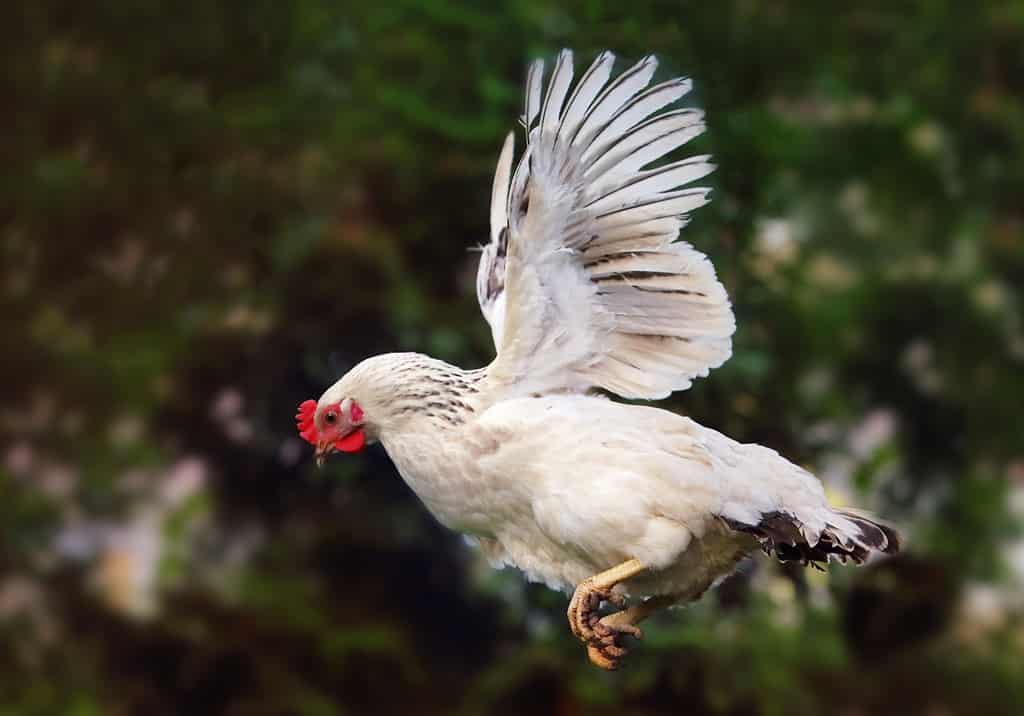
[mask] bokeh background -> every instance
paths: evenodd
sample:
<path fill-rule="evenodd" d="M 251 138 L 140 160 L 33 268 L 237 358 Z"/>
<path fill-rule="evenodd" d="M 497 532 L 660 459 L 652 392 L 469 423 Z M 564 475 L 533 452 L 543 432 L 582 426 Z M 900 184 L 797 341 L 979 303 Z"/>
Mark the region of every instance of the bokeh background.
<path fill-rule="evenodd" d="M 386 2 L 37 1 L 5 5 L 0 44 L 6 110 L 0 113 L 0 333 L 3 385 L 0 440 L 0 715 L 481 713 L 636 714 L 1013 714 L 1024 708 L 1024 302 L 1024 6 L 1019 2 L 565 2 L 519 1 L 501 7 L 437 0 Z M 292 427 L 294 410 L 362 357 L 388 350 L 420 350 L 471 368 L 491 359 L 490 335 L 475 306 L 473 245 L 485 240 L 491 173 L 504 133 L 515 125 L 526 62 L 573 47 L 581 64 L 608 47 L 630 61 L 657 52 L 666 74 L 691 74 L 711 129 L 689 149 L 716 155 L 715 200 L 686 228 L 685 237 L 711 256 L 733 298 L 739 325 L 733 359 L 668 405 L 737 438 L 767 444 L 820 474 L 834 500 L 871 508 L 904 529 L 910 548 L 896 559 L 819 574 L 756 560 L 702 603 L 653 622 L 626 670 L 608 675 L 589 666 L 563 621 L 566 597 L 487 567 L 473 549 L 430 519 L 378 448 L 316 468 Z"/>

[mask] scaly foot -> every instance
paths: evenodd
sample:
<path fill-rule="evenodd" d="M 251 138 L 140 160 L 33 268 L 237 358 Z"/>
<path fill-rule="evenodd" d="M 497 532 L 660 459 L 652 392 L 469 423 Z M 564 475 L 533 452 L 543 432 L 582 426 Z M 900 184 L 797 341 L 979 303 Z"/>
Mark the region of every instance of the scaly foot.
<path fill-rule="evenodd" d="M 587 641 L 587 654 L 592 664 L 607 670 L 614 670 L 618 669 L 623 658 L 628 654 L 628 650 L 621 640 L 627 635 L 639 640 L 643 638 L 642 631 L 634 624 L 610 620 L 627 612 L 621 611 L 607 616 L 595 622 L 593 626 L 594 638 Z"/>
<path fill-rule="evenodd" d="M 602 603 L 608 602 L 620 610 L 625 609 L 626 601 L 624 597 L 608 588 L 597 587 L 591 578 L 578 585 L 569 603 L 567 614 L 570 627 L 574 635 L 586 642 L 592 640 L 596 635 L 595 627 L 599 622 L 601 617 L 599 610 Z"/>
<path fill-rule="evenodd" d="M 633 559 L 585 580 L 579 584 L 570 601 L 567 615 L 572 632 L 587 645 L 588 656 L 595 665 L 608 670 L 617 668 L 627 651 L 622 642 L 623 634 L 641 638 L 642 634 L 629 618 L 623 618 L 628 612 L 625 598 L 612 590 L 617 584 L 634 576 L 646 568 L 637 560 Z M 602 618 L 599 610 L 604 601 L 611 604 L 619 610 Z"/>

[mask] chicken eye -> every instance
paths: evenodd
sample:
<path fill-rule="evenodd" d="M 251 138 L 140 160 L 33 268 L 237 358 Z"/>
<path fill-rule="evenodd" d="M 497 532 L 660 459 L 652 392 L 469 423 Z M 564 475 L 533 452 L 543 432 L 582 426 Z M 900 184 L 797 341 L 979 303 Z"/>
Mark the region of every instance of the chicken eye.
<path fill-rule="evenodd" d="M 337 414 L 333 412 L 326 412 L 324 419 L 326 423 L 331 425 L 335 423 L 337 419 Z"/>

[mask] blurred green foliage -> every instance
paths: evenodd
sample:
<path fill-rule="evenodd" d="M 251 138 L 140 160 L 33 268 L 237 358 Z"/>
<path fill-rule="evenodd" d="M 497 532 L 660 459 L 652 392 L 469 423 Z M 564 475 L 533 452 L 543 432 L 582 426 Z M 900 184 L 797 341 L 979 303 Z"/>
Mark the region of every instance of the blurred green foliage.
<path fill-rule="evenodd" d="M 1011 714 L 1024 702 L 1024 432 L 1024 302 L 1024 5 L 1018 2 L 633 2 L 514 2 L 499 8 L 464 2 L 76 2 L 45 0 L 6 8 L 0 43 L 8 108 L 0 117 L 0 341 L 6 392 L 0 420 L 0 635 L 0 714 L 608 713 L 820 714 L 825 713 Z M 877 509 L 909 533 L 908 555 L 858 571 L 833 568 L 828 579 L 759 562 L 697 605 L 654 623 L 626 671 L 609 676 L 590 668 L 564 626 L 564 597 L 487 568 L 468 546 L 430 521 L 379 450 L 315 473 L 292 428 L 292 410 L 362 357 L 385 350 L 417 349 L 470 367 L 490 360 L 489 334 L 475 307 L 471 246 L 485 240 L 490 176 L 503 135 L 516 124 L 525 62 L 565 46 L 582 62 L 606 48 L 629 60 L 655 52 L 666 74 L 691 74 L 711 130 L 693 146 L 716 156 L 715 199 L 685 231 L 686 238 L 711 256 L 734 301 L 739 325 L 733 359 L 670 405 L 737 438 L 769 445 L 822 474 L 833 496 Z"/>

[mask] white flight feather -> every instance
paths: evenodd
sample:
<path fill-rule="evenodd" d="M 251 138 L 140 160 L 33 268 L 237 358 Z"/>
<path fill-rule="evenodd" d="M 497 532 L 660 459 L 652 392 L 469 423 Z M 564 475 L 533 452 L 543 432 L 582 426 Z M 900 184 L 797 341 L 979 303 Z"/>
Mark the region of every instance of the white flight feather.
<path fill-rule="evenodd" d="M 653 113 L 678 100 L 690 91 L 692 84 L 689 79 L 677 79 L 656 86 L 640 94 L 634 98 L 614 116 L 610 122 L 594 136 L 580 160 L 586 164 L 590 157 L 606 150 L 609 144 L 617 141 L 627 132 Z"/>
<path fill-rule="evenodd" d="M 585 171 L 585 178 L 593 181 L 606 176 L 629 175 L 681 146 L 704 131 L 703 113 L 698 110 L 682 110 L 657 117 L 639 126 L 607 150 L 600 161 L 590 164 Z"/>
<path fill-rule="evenodd" d="M 649 84 L 657 67 L 657 59 L 653 56 L 647 56 L 610 83 L 594 102 L 587 116 L 582 123 L 572 142 L 574 146 L 586 146 L 590 141 L 593 134 L 601 130 L 613 117 L 623 104 Z"/>
<path fill-rule="evenodd" d="M 542 90 L 542 86 L 544 66 L 544 61 L 539 59 L 530 65 L 527 77 L 527 90 L 525 98 L 524 114 L 522 118 L 523 125 L 527 128 L 527 134 L 540 110 L 540 99 Z"/>
<path fill-rule="evenodd" d="M 549 141 L 553 139 L 558 129 L 561 117 L 561 108 L 571 83 L 573 75 L 573 60 L 571 51 L 563 50 L 557 58 L 543 106 L 540 123 L 542 133 L 548 136 Z"/>
<path fill-rule="evenodd" d="M 606 51 L 599 56 L 581 78 L 569 100 L 562 118 L 560 131 L 561 135 L 571 140 L 575 135 L 585 117 L 590 106 L 610 77 L 615 58 L 612 53 Z"/>
<path fill-rule="evenodd" d="M 596 212 L 617 207 L 631 206 L 635 202 L 643 201 L 652 195 L 659 195 L 708 175 L 715 169 L 708 156 L 694 156 L 653 170 L 637 173 L 631 178 L 611 187 L 601 186 L 602 193 L 590 200 L 590 191 L 585 192 L 585 196 L 589 201 L 583 208 Z"/>
<path fill-rule="evenodd" d="M 615 227 L 657 219 L 682 216 L 708 203 L 710 189 L 705 187 L 696 187 L 656 195 L 647 200 L 607 211 L 596 218 L 605 228 Z"/>
<path fill-rule="evenodd" d="M 499 239 L 500 233 L 507 225 L 507 209 L 506 202 L 510 187 L 515 138 L 514 133 L 510 132 L 507 136 L 501 151 L 495 173 L 492 190 L 490 209 L 490 221 L 491 241 L 496 243 Z"/>

